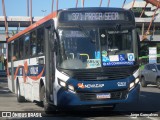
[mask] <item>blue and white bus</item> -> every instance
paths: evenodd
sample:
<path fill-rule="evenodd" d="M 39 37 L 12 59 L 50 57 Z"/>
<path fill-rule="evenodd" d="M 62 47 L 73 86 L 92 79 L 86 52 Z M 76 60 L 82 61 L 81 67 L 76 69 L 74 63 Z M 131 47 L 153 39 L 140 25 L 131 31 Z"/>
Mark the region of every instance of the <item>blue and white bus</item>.
<path fill-rule="evenodd" d="M 8 85 L 10 90 L 16 93 L 18 102 L 23 102 L 27 100 L 32 101 L 43 101 L 44 109 L 46 112 L 50 111 L 54 111 L 60 108 L 76 107 L 83 106 L 88 108 L 97 107 L 113 107 L 117 104 L 138 101 L 140 88 L 139 81 L 138 45 L 139 39 L 136 30 L 134 15 L 132 11 L 119 8 L 105 8 L 101 7 L 99 8 L 73 8 L 64 10 L 60 10 L 49 15 L 40 20 L 14 36 L 8 39 Z"/>

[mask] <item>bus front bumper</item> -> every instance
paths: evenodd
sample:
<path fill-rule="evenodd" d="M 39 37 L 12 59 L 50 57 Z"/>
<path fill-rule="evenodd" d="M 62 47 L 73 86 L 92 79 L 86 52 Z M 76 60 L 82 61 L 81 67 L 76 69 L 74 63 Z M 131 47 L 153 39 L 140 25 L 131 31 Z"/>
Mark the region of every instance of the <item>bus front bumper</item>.
<path fill-rule="evenodd" d="M 121 95 L 121 99 L 120 97 L 118 98 L 119 97 L 112 99 L 114 98 L 106 99 L 102 99 L 100 100 L 95 97 L 97 93 L 88 94 L 86 93 L 75 93 L 64 89 L 60 89 L 58 93 L 57 94 L 57 106 L 60 107 L 64 107 L 62 108 L 68 107 L 85 106 L 104 106 L 116 104 L 123 103 L 128 103 L 137 102 L 139 99 L 140 88 L 140 84 L 137 84 L 132 90 L 128 91 L 112 91 L 112 93 L 110 93 L 118 96 L 119 93 Z"/>

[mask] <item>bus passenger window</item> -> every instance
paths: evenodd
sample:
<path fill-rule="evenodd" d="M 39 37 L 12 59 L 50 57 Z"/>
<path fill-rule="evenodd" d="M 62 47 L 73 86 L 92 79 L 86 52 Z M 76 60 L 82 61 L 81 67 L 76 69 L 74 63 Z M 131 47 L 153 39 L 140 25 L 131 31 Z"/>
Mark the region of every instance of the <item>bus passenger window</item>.
<path fill-rule="evenodd" d="M 8 43 L 8 62 L 12 61 L 11 60 L 11 43 Z"/>
<path fill-rule="evenodd" d="M 18 51 L 19 45 L 18 44 L 18 40 L 15 40 L 14 43 L 14 50 L 12 60 L 17 60 L 18 58 L 18 53 L 19 49 Z"/>
<path fill-rule="evenodd" d="M 37 51 L 36 46 L 37 46 L 36 42 L 37 44 L 36 39 L 36 31 L 33 31 L 30 36 L 30 56 L 32 56 L 36 55 Z"/>
<path fill-rule="evenodd" d="M 24 37 L 21 37 L 19 41 L 19 59 L 22 59 L 23 57 L 23 49 L 24 43 L 23 45 L 24 40 L 23 42 Z"/>
<path fill-rule="evenodd" d="M 41 28 L 37 30 L 37 51 L 38 55 L 45 53 L 44 52 L 44 28 Z"/>
<path fill-rule="evenodd" d="M 29 55 L 29 48 L 30 40 L 30 36 L 28 35 L 26 35 L 24 41 L 25 54 L 25 57 L 28 57 Z"/>

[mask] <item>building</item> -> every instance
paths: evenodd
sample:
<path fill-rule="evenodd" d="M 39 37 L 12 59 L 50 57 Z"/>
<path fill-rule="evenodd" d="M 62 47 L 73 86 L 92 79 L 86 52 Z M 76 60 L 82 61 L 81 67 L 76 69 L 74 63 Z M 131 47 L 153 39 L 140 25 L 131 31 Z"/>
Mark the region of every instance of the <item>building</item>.
<path fill-rule="evenodd" d="M 135 15 L 136 21 L 136 25 L 138 33 L 139 33 L 141 42 L 140 47 L 140 61 L 142 66 L 147 63 L 160 63 L 160 12 L 159 8 L 155 13 L 156 7 L 150 4 L 147 4 L 147 5 L 145 9 L 145 5 L 146 5 L 146 2 L 141 0 L 142 1 L 136 1 L 133 8 L 132 9 Z M 130 3 L 125 5 L 124 8 L 129 9 L 132 7 L 133 2 Z M 145 10 L 144 14 L 141 16 L 141 14 L 144 8 Z M 152 16 L 155 14 L 153 21 L 152 20 Z"/>
<path fill-rule="evenodd" d="M 142 1 L 136 1 L 133 8 L 132 9 L 135 15 L 136 19 L 136 23 L 138 32 L 140 36 L 141 42 L 142 40 L 149 41 L 160 41 L 160 10 L 157 10 L 155 16 L 154 20 L 153 20 L 152 24 L 151 23 L 152 19 L 152 15 L 153 16 L 156 9 L 156 7 L 150 4 L 147 5 L 144 13 L 140 19 L 140 16 L 141 14 L 144 8 L 145 8 L 146 2 L 141 0 Z M 124 8 L 129 9 L 132 7 L 133 2 L 129 2 L 131 3 L 125 5 Z M 147 34 L 146 33 L 148 29 L 150 24 L 151 24 L 151 28 L 150 26 L 149 32 Z M 146 35 L 144 39 L 143 35 Z"/>
<path fill-rule="evenodd" d="M 7 44 L 5 39 L 4 39 L 6 35 L 5 34 L 5 30 L 1 29 L 0 32 L 0 71 L 3 70 L 7 69 L 5 67 L 6 62 L 5 64 L 6 61 L 5 61 L 7 57 Z M 13 30 L 11 31 L 7 31 L 9 32 L 9 36 L 11 36 L 18 31 Z"/>

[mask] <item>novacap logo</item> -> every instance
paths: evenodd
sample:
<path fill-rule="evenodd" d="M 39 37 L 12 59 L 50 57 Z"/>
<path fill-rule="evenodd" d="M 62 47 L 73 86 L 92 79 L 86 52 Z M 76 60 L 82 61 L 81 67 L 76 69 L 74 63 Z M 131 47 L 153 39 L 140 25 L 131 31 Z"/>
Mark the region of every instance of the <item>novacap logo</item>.
<path fill-rule="evenodd" d="M 104 87 L 104 84 L 85 84 L 85 85 L 82 83 L 78 83 L 78 88 L 83 88 L 81 89 L 88 88 L 100 88 Z"/>
<path fill-rule="evenodd" d="M 78 83 L 78 88 L 80 88 L 84 89 L 86 87 L 82 84 L 84 83 Z"/>

